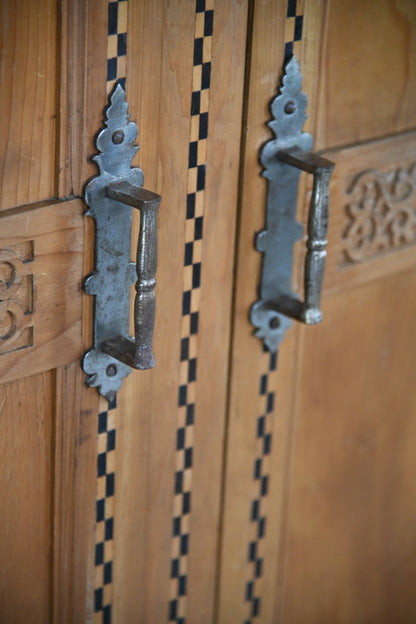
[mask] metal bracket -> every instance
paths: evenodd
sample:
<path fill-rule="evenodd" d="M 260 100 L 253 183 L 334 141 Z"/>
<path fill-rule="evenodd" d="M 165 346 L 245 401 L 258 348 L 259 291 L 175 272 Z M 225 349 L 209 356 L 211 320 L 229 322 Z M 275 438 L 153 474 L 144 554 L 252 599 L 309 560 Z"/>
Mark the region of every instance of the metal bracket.
<path fill-rule="evenodd" d="M 292 324 L 291 318 L 310 324 L 321 322 L 320 297 L 325 265 L 329 203 L 329 181 L 335 163 L 311 153 L 313 142 L 311 135 L 301 131 L 306 118 L 307 96 L 301 92 L 302 78 L 297 60 L 293 55 L 286 66 L 281 89 L 271 104 L 273 119 L 268 123 L 276 137 L 265 144 L 261 152 L 261 162 L 264 167 L 262 174 L 268 181 L 266 216 L 266 228 L 256 235 L 256 249 L 263 253 L 260 299 L 253 304 L 250 314 L 251 321 L 256 329 L 255 333 L 272 353 L 276 351 L 286 331 Z M 314 183 L 308 219 L 308 234 L 304 276 L 304 302 L 300 301 L 296 294 L 292 292 L 292 281 L 294 245 L 303 235 L 303 226 L 296 221 L 298 186 L 301 169 L 314 175 Z"/>
<path fill-rule="evenodd" d="M 142 188 L 144 180 L 142 169 L 130 167 L 132 158 L 139 149 L 135 142 L 138 132 L 137 125 L 129 120 L 128 106 L 124 89 L 118 84 L 112 95 L 106 113 L 105 128 L 100 131 L 96 140 L 96 146 L 100 153 L 92 157 L 98 164 L 100 174 L 88 182 L 85 191 L 85 202 L 90 208 L 85 214 L 93 217 L 96 222 L 95 261 L 96 270 L 85 279 L 85 290 L 90 295 L 95 295 L 94 308 L 94 346 L 83 357 L 83 368 L 87 375 L 87 385 L 96 387 L 111 402 L 122 384 L 123 378 L 130 373 L 131 368 L 148 369 L 154 366 L 152 344 L 155 313 L 155 276 L 157 260 L 157 237 L 156 220 L 160 196 Z M 136 263 L 130 261 L 130 245 L 132 208 L 140 209 L 141 217 Z M 135 339 L 129 337 L 130 288 L 136 279 L 136 295 L 134 313 Z"/>

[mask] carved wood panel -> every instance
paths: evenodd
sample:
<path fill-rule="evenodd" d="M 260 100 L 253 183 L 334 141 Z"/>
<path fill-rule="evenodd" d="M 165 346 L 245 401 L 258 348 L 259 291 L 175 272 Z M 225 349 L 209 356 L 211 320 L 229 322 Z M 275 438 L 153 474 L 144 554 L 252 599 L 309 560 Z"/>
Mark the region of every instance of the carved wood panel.
<path fill-rule="evenodd" d="M 31 271 L 31 264 L 34 258 L 34 241 L 30 240 L 9 247 L 0 249 L 0 355 L 33 346 L 33 300 L 34 292 L 33 275 Z"/>
<path fill-rule="evenodd" d="M 328 258 L 324 287 L 326 291 L 337 290 L 411 268 L 416 265 L 416 165 L 415 161 L 416 141 L 416 131 L 377 141 L 372 141 L 359 146 L 325 152 L 336 164 L 331 183 Z"/>
<path fill-rule="evenodd" d="M 346 262 L 360 262 L 374 257 L 381 253 L 396 250 L 416 242 L 416 162 L 411 162 L 410 166 L 406 163 L 397 164 L 382 171 L 372 169 L 361 173 L 355 178 L 347 192 L 349 200 L 344 207 L 346 218 L 346 225 L 342 238 L 344 242 L 343 249 Z"/>
<path fill-rule="evenodd" d="M 0 221 L 0 380 L 4 381 L 50 369 L 77 359 L 81 354 L 81 290 L 83 233 L 82 206 L 80 199 L 55 204 L 48 203 L 29 208 L 25 207 L 4 213 Z"/>

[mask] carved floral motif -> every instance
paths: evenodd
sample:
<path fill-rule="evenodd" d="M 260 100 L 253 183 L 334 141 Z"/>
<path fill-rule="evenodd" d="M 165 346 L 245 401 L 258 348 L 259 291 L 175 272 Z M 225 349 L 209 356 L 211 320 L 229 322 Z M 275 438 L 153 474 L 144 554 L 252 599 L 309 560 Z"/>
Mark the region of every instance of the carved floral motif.
<path fill-rule="evenodd" d="M 363 172 L 356 177 L 348 190 L 349 200 L 345 207 L 348 222 L 343 233 L 343 248 L 344 258 L 349 262 L 360 262 L 373 257 L 383 252 L 390 251 L 412 244 L 416 242 L 416 162 L 408 166 L 400 166 L 384 171 L 371 170 Z"/>
<path fill-rule="evenodd" d="M 33 276 L 28 274 L 25 267 L 25 263 L 33 261 L 33 245 L 32 240 L 29 245 L 25 243 L 16 245 L 12 247 L 0 249 L 0 356 L 33 345 L 33 329 L 31 322 L 31 314 L 33 310 Z"/>

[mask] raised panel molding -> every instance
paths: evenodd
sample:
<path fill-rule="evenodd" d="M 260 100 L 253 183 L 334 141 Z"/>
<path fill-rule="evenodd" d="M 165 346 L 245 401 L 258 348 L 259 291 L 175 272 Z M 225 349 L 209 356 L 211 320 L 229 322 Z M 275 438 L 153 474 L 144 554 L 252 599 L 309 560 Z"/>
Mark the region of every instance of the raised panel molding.
<path fill-rule="evenodd" d="M 383 252 L 395 250 L 416 242 L 416 163 L 412 162 L 410 166 L 406 165 L 397 165 L 382 171 L 372 170 L 363 172 L 356 177 L 347 192 L 351 200 L 345 205 L 346 225 L 342 238 L 344 242 L 343 248 L 345 260 L 349 262 L 360 262 L 371 258 Z"/>
<path fill-rule="evenodd" d="M 348 148 L 327 151 L 322 153 L 336 163 L 330 186 L 330 216 L 328 236 L 328 251 L 324 290 L 330 292 L 361 284 L 385 276 L 408 270 L 416 266 L 416 132 L 409 132 L 389 138 L 373 141 Z M 386 263 L 386 254 L 390 259 Z"/>
<path fill-rule="evenodd" d="M 6 381 L 51 369 L 78 359 L 82 355 L 81 334 L 81 296 L 83 227 L 82 215 L 83 209 L 81 200 L 71 200 L 64 202 L 43 204 L 6 211 L 0 218 L 0 381 Z"/>
<path fill-rule="evenodd" d="M 0 356 L 21 349 L 33 346 L 33 299 L 34 293 L 33 274 L 27 272 L 27 266 L 33 262 L 34 245 L 32 240 L 0 249 Z"/>

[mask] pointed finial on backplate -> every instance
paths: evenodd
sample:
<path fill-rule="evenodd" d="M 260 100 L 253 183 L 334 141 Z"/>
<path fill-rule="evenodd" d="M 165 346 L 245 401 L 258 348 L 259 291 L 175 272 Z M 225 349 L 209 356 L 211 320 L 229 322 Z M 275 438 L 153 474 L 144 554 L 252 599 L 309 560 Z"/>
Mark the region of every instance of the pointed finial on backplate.
<path fill-rule="evenodd" d="M 293 141 L 293 136 L 301 133 L 304 123 L 307 118 L 306 112 L 307 104 L 307 97 L 302 91 L 302 76 L 300 70 L 299 64 L 294 54 L 286 64 L 282 78 L 282 82 L 277 95 L 271 102 L 271 111 L 274 118 L 267 124 L 273 131 L 281 143 L 284 143 L 285 139 L 290 136 Z"/>
<path fill-rule="evenodd" d="M 256 249 L 263 254 L 262 279 L 260 289 L 260 299 L 252 305 L 250 316 L 256 335 L 272 353 L 276 352 L 287 329 L 293 324 L 289 315 L 281 312 L 282 306 L 278 296 L 294 298 L 291 287 L 292 277 L 293 244 L 302 236 L 303 228 L 296 220 L 297 182 L 292 193 L 281 174 L 285 166 L 278 157 L 279 152 L 296 148 L 308 153 L 312 148 L 312 136 L 302 130 L 306 118 L 307 97 L 302 91 L 302 77 L 297 59 L 293 54 L 286 63 L 278 92 L 271 102 L 270 107 L 273 118 L 267 124 L 276 136 L 268 141 L 261 147 L 260 158 L 263 167 L 262 176 L 268 179 L 268 187 L 265 229 L 257 233 L 255 241 Z"/>
<path fill-rule="evenodd" d="M 131 161 L 139 148 L 135 143 L 138 133 L 138 129 L 135 123 L 130 121 L 125 91 L 121 85 L 117 84 L 110 97 L 110 103 L 105 112 L 106 116 L 105 123 L 106 128 L 102 129 L 99 133 L 96 140 L 96 146 L 100 153 L 92 158 L 97 162 L 101 173 L 109 172 L 113 175 L 127 175 L 130 168 Z M 114 169 L 114 164 L 115 160 L 120 163 L 116 171 Z"/>

